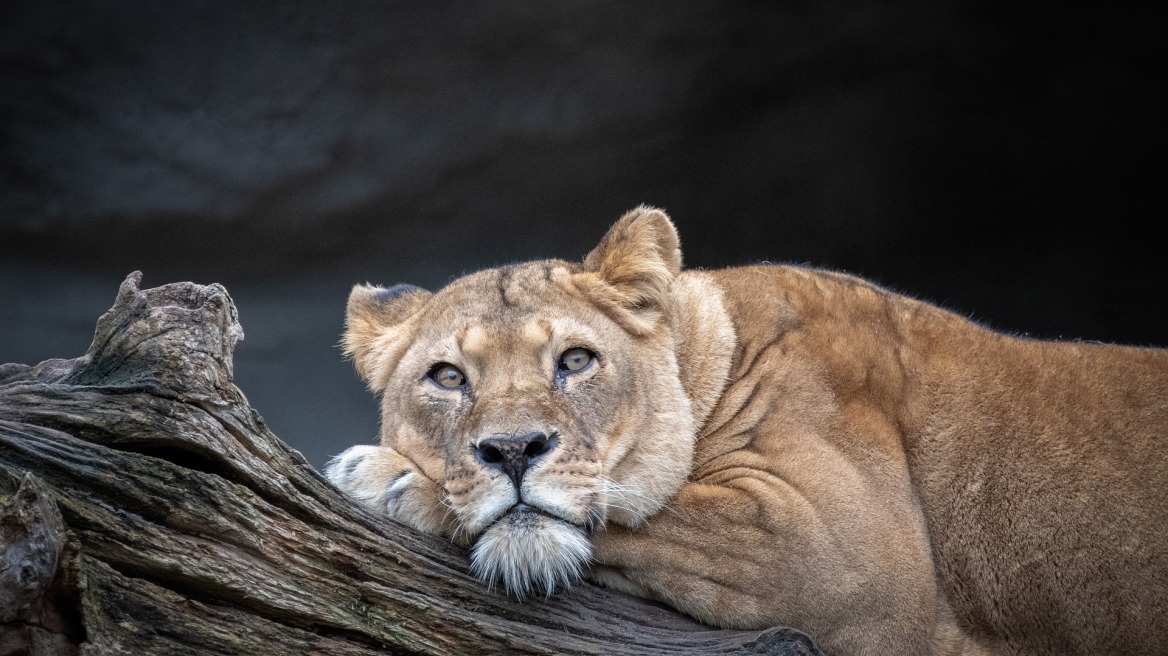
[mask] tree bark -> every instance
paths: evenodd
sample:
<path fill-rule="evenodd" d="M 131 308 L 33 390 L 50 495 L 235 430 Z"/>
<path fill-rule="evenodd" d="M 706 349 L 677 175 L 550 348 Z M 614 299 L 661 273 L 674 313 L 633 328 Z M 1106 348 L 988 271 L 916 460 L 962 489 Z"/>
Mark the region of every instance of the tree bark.
<path fill-rule="evenodd" d="M 376 516 L 341 495 L 297 453 L 274 436 L 232 382 L 232 351 L 243 335 L 233 303 L 223 287 L 178 283 L 143 291 L 136 272 L 121 285 L 114 307 L 99 319 L 93 344 L 82 358 L 0 368 L 0 656 L 63 654 L 574 654 L 819 654 L 809 637 L 797 630 L 735 631 L 711 629 L 657 605 L 583 583 L 544 600 L 519 602 L 469 576 L 466 553 L 453 545 Z"/>

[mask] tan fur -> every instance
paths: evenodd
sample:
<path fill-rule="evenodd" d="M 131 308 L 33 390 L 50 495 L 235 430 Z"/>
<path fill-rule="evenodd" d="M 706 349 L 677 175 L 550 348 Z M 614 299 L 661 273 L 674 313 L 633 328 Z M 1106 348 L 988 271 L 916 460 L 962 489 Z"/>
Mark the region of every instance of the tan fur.
<path fill-rule="evenodd" d="M 565 585 L 583 570 L 593 581 L 663 601 L 716 626 L 756 629 L 783 623 L 810 631 L 828 654 L 1168 654 L 1168 351 L 1026 340 L 994 333 L 953 314 L 842 274 L 784 266 L 757 266 L 708 272 L 682 271 L 676 231 L 661 211 L 640 207 L 620 220 L 581 265 L 549 260 L 473 274 L 438 292 L 387 293 L 359 285 L 350 300 L 345 346 L 362 374 L 382 396 L 382 446 L 355 446 L 332 463 L 327 473 L 338 486 L 397 520 L 474 547 L 475 572 L 521 595 Z M 509 478 L 473 456 L 486 438 L 530 431 L 557 434 L 559 442 L 528 469 L 518 491 Z M 567 377 L 556 373 L 560 353 L 583 346 L 601 354 L 591 369 Z M 462 393 L 440 388 L 425 375 L 439 361 L 460 367 L 470 385 Z M 512 513 L 519 500 L 544 512 Z"/>

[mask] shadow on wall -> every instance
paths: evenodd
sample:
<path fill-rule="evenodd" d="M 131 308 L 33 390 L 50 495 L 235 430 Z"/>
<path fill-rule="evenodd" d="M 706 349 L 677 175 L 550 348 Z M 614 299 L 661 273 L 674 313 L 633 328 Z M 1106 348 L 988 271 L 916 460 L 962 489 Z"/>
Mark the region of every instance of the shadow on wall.
<path fill-rule="evenodd" d="M 620 213 L 642 202 L 665 207 L 678 222 L 687 264 L 708 267 L 762 261 L 807 262 L 855 272 L 1009 330 L 1044 336 L 1166 345 L 1163 260 L 1149 252 L 1166 205 L 1149 165 L 1164 154 L 1160 8 L 1080 7 L 1058 11 L 1008 2 L 918 3 L 861 2 L 776 6 L 772 3 L 345 3 L 95 3 L 10 1 L 0 28 L 0 362 L 79 356 L 126 273 L 141 268 L 147 287 L 177 280 L 225 283 L 239 307 L 246 338 L 237 353 L 237 381 L 276 432 L 320 466 L 330 454 L 376 435 L 376 404 L 337 350 L 345 298 L 353 282 L 411 282 L 433 288 L 464 272 L 520 259 L 582 257 Z"/>

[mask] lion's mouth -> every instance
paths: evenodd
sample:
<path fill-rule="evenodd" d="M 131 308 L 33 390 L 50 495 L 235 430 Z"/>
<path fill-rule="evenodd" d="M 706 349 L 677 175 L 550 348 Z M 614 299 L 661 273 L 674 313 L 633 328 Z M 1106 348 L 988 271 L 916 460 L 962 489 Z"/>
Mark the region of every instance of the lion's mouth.
<path fill-rule="evenodd" d="M 584 527 L 563 517 L 535 506 L 519 501 L 505 511 L 486 528 L 505 523 L 513 527 L 527 526 L 547 520 L 563 523 L 584 530 Z"/>
<path fill-rule="evenodd" d="M 520 501 L 515 504 L 504 513 L 504 516 L 509 515 L 515 515 L 520 517 L 531 514 L 540 515 L 553 519 L 563 521 L 567 521 L 561 518 L 539 508 Z"/>

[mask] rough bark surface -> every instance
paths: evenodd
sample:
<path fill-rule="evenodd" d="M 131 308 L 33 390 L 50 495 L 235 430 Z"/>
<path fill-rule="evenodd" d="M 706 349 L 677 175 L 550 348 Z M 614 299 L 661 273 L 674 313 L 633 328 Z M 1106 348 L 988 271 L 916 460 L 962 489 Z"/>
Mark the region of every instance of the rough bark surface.
<path fill-rule="evenodd" d="M 469 577 L 465 552 L 447 543 L 376 517 L 342 497 L 301 456 L 273 435 L 232 382 L 232 350 L 243 336 L 232 301 L 223 287 L 178 283 L 141 291 L 137 272 L 123 282 L 114 307 L 99 319 L 93 344 L 84 357 L 0 368 L 0 656 L 63 654 L 585 654 L 819 654 L 809 637 L 788 627 L 756 632 L 714 630 L 658 606 L 583 583 L 545 600 L 517 602 Z"/>

